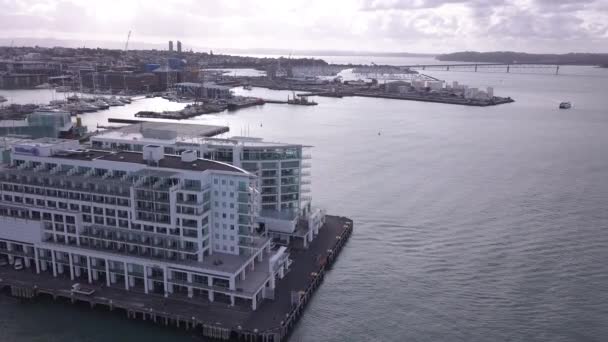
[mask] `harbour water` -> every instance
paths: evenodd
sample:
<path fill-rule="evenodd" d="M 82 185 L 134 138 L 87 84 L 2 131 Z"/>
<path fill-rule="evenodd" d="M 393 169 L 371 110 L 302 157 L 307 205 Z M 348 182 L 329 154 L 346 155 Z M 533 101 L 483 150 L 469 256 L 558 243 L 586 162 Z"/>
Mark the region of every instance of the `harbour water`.
<path fill-rule="evenodd" d="M 608 120 L 608 68 L 566 67 L 563 75 L 447 72 L 426 72 L 434 77 L 476 86 L 494 86 L 497 95 L 514 97 L 516 103 L 482 108 L 370 98 L 315 98 L 319 106 L 307 107 L 268 104 L 236 111 L 203 116 L 186 122 L 229 125 L 232 135 L 262 136 L 269 140 L 297 142 L 313 145 L 313 194 L 315 203 L 331 213 L 351 217 L 355 222 L 354 234 L 314 298 L 291 338 L 295 341 L 600 341 L 608 336 Z M 20 304 L 7 296 L 0 296 L 0 341 L 193 341 L 194 337 L 127 320 L 123 316 L 53 303 Z M 160 99 L 142 99 L 130 105 L 81 116 L 89 128 L 106 124 L 107 117 L 132 117 L 138 110 L 160 110 L 183 106 Z M 255 88 L 236 92 L 285 100 L 289 93 Z M 52 96 L 38 91 L 18 93 L 23 97 Z M 560 101 L 572 101 L 572 110 L 558 110 Z"/>

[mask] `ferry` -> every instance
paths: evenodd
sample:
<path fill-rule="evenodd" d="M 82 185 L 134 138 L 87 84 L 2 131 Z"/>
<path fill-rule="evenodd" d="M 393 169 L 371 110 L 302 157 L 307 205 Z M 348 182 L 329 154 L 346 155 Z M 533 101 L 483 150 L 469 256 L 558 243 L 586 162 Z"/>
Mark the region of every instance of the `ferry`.
<path fill-rule="evenodd" d="M 570 109 L 572 105 L 571 104 L 570 102 L 562 102 L 559 104 L 559 108 L 562 109 Z"/>

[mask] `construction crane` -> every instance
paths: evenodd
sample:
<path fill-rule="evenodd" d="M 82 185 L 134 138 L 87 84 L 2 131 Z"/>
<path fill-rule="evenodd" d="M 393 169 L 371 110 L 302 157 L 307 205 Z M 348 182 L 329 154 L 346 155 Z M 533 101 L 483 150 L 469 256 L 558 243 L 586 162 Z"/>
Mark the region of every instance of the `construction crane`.
<path fill-rule="evenodd" d="M 128 46 L 130 39 L 131 34 L 131 30 L 129 30 L 125 45 L 124 52 L 124 57 L 122 61 L 122 65 L 125 66 L 127 65 L 127 60 Z"/>
<path fill-rule="evenodd" d="M 125 55 L 126 55 L 128 48 L 128 46 L 131 34 L 131 29 L 128 33 L 127 39 L 125 45 Z"/>

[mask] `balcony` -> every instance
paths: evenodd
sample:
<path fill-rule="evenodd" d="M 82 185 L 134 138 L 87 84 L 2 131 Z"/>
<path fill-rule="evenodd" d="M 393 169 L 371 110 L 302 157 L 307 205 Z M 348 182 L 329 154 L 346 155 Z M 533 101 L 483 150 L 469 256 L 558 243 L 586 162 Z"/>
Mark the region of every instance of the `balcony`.
<path fill-rule="evenodd" d="M 250 197 L 249 193 L 245 192 L 240 192 L 238 193 L 237 202 L 242 203 L 249 203 L 250 199 Z"/>
<path fill-rule="evenodd" d="M 154 234 L 137 232 L 137 234 L 124 232 L 117 229 L 109 228 L 91 228 L 87 227 L 79 234 L 83 237 L 100 241 L 122 243 L 133 246 L 138 246 L 148 248 L 154 248 L 180 252 L 195 252 L 198 250 L 194 247 L 190 248 L 180 246 L 180 240 L 173 238 L 164 237 Z M 113 248 L 108 249 L 115 250 Z"/>

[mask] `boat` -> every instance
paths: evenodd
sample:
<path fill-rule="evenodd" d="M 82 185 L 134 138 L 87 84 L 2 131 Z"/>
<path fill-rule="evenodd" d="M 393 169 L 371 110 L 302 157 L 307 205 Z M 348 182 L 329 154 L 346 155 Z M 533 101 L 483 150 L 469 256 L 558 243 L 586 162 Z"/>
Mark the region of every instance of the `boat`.
<path fill-rule="evenodd" d="M 235 97 L 233 98 L 228 100 L 227 103 L 227 109 L 230 110 L 235 110 L 264 104 L 264 100 L 258 98 L 250 97 Z"/>
<path fill-rule="evenodd" d="M 287 103 L 293 105 L 313 106 L 318 104 L 317 102 L 311 101 L 305 96 L 301 96 L 299 97 L 295 95 L 295 92 L 292 99 L 288 97 Z"/>
<path fill-rule="evenodd" d="M 84 101 L 79 101 L 81 102 L 77 103 L 77 112 L 85 113 L 86 112 L 94 112 L 100 109 L 94 105 L 88 103 Z"/>
<path fill-rule="evenodd" d="M 246 90 L 252 90 L 252 86 L 248 84 L 244 85 L 243 84 L 243 89 Z"/>
<path fill-rule="evenodd" d="M 129 97 L 125 96 L 126 97 L 119 97 L 118 100 L 126 104 L 130 104 L 132 101 L 133 100 Z"/>
<path fill-rule="evenodd" d="M 124 102 L 120 101 L 114 96 L 113 96 L 106 100 L 106 102 L 111 106 L 124 106 L 125 104 Z"/>
<path fill-rule="evenodd" d="M 559 108 L 562 109 L 570 109 L 572 105 L 571 104 L 570 102 L 562 102 L 559 104 Z"/>
<path fill-rule="evenodd" d="M 102 100 L 99 99 L 95 101 L 92 104 L 96 107 L 103 110 L 106 109 L 107 109 L 111 106 L 109 104 Z"/>
<path fill-rule="evenodd" d="M 71 87 L 67 86 L 59 86 L 55 88 L 55 91 L 58 92 L 69 92 L 71 91 Z"/>
<path fill-rule="evenodd" d="M 51 89 L 52 87 L 53 86 L 48 83 L 43 83 L 34 87 L 36 89 Z"/>
<path fill-rule="evenodd" d="M 0 103 L 8 101 L 4 96 L 0 95 Z"/>

